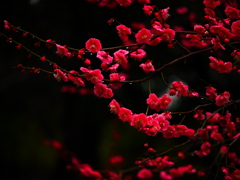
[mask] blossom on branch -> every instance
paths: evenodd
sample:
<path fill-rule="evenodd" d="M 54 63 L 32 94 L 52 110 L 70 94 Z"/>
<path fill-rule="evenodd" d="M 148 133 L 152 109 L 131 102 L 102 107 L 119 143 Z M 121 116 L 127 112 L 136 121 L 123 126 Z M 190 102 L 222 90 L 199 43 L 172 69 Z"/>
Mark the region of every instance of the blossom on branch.
<path fill-rule="evenodd" d="M 109 55 L 109 53 L 104 52 L 106 51 L 99 51 L 98 50 L 97 55 L 96 57 L 100 59 L 103 63 L 110 64 L 112 63 L 113 59 L 113 57 Z"/>
<path fill-rule="evenodd" d="M 102 48 L 101 42 L 97 39 L 93 38 L 90 38 L 86 43 L 85 47 L 86 47 L 87 50 L 93 53 L 95 53 L 101 50 Z"/>
<path fill-rule="evenodd" d="M 96 84 L 100 82 L 104 79 L 103 75 L 102 75 L 100 70 L 98 69 L 92 70 L 86 69 L 88 68 L 81 67 L 80 69 L 85 75 L 87 80 L 91 81 L 93 84 Z"/>
<path fill-rule="evenodd" d="M 226 91 L 216 97 L 215 102 L 216 100 L 216 105 L 219 106 L 221 106 L 229 102 L 230 94 L 230 93 Z"/>
<path fill-rule="evenodd" d="M 206 7 L 210 7 L 214 9 L 218 6 L 220 5 L 220 1 L 216 0 L 204 0 L 203 3 Z"/>
<path fill-rule="evenodd" d="M 149 16 L 153 13 L 154 7 L 155 6 L 145 5 L 144 4 L 143 10 L 145 15 Z"/>
<path fill-rule="evenodd" d="M 128 39 L 128 35 L 132 34 L 131 33 L 131 29 L 127 27 L 126 26 L 121 24 L 122 25 L 118 25 L 116 28 L 118 31 L 119 36 L 122 40 L 123 41 L 127 41 Z"/>
<path fill-rule="evenodd" d="M 69 53 L 67 48 L 64 46 L 62 46 L 58 44 L 56 44 L 56 48 L 57 48 L 56 54 L 57 54 L 62 57 L 65 56 L 67 56 L 72 53 Z"/>
<path fill-rule="evenodd" d="M 188 86 L 184 85 L 181 81 L 175 81 L 173 82 L 172 83 L 172 88 L 170 88 L 169 94 L 172 96 L 177 94 L 177 97 L 180 97 L 181 95 L 186 96 L 188 96 Z"/>
<path fill-rule="evenodd" d="M 73 82 L 76 86 L 83 86 L 84 88 L 85 85 L 83 81 L 80 77 L 76 77 L 80 74 L 76 71 L 72 70 L 73 71 L 69 71 L 68 75 L 68 79 Z M 75 75 L 77 76 L 74 76 Z"/>
<path fill-rule="evenodd" d="M 117 2 L 118 3 L 120 4 L 118 5 L 125 7 L 129 6 L 132 2 L 132 0 L 116 0 Z"/>
<path fill-rule="evenodd" d="M 96 85 L 95 83 L 94 90 L 94 94 L 97 96 L 103 98 L 101 97 L 107 98 L 111 98 L 113 95 L 113 93 L 111 89 L 107 87 L 107 86 L 106 84 L 98 83 Z"/>
<path fill-rule="evenodd" d="M 154 66 L 152 65 L 152 61 L 151 60 L 147 60 L 146 62 L 139 65 L 139 67 L 142 67 L 145 73 L 149 73 L 150 71 L 154 72 L 155 70 Z"/>
<path fill-rule="evenodd" d="M 138 49 L 134 51 L 130 54 L 130 57 L 134 59 L 134 60 L 141 61 L 143 57 L 144 58 L 146 56 L 146 52 L 142 49 Z"/>
<path fill-rule="evenodd" d="M 130 52 L 129 51 L 121 49 L 115 52 L 114 53 L 114 62 L 123 65 L 121 66 L 125 66 L 129 63 L 128 62 L 126 55 Z"/>
<path fill-rule="evenodd" d="M 64 73 L 59 69 L 55 69 L 54 71 L 55 75 L 54 73 L 54 78 L 55 78 L 59 81 L 63 80 L 65 82 L 69 81 L 68 80 L 68 78 L 65 73 Z"/>
<path fill-rule="evenodd" d="M 138 32 L 135 36 L 137 43 L 142 44 L 142 43 L 146 43 L 147 42 L 151 39 L 152 35 L 150 31 L 150 30 L 143 28 L 142 29 L 138 31 Z"/>
<path fill-rule="evenodd" d="M 211 62 L 210 61 L 210 65 L 209 63 L 210 68 L 217 70 L 219 73 L 230 73 L 232 70 L 232 63 L 230 62 L 225 62 L 221 60 L 217 60 L 217 59 L 211 56 L 209 58 Z"/>

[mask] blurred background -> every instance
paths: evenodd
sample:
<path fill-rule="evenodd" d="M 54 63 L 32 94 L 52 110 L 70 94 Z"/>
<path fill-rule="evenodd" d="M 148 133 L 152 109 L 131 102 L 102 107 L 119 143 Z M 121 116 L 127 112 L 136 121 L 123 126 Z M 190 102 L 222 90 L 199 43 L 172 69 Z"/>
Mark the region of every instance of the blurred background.
<path fill-rule="evenodd" d="M 70 164 L 69 159 L 62 158 L 58 151 L 52 147 L 46 145 L 46 141 L 59 141 L 67 151 L 79 159 L 80 163 L 87 163 L 97 170 L 109 169 L 109 157 L 116 155 L 124 156 L 124 162 L 115 168 L 127 169 L 134 166 L 134 161 L 140 157 L 147 157 L 146 150 L 143 144 L 148 142 L 150 146 L 160 152 L 187 140 L 182 138 L 167 141 L 160 135 L 153 137 L 148 137 L 127 124 L 120 121 L 117 116 L 110 113 L 108 105 L 111 100 L 95 97 L 92 93 L 90 85 L 85 88 L 76 88 L 70 83 L 58 82 L 53 78 L 42 72 L 38 74 L 21 73 L 19 69 L 12 68 L 19 64 L 31 67 L 40 67 L 52 71 L 52 66 L 45 62 L 41 62 L 37 57 L 27 58 L 28 53 L 24 50 L 17 50 L 14 43 L 7 43 L 5 37 L 0 37 L 0 95 L 1 99 L 0 118 L 0 156 L 1 162 L 0 179 L 34 179 L 38 180 L 63 179 L 82 179 L 77 171 L 67 170 L 66 166 Z M 0 8 L 1 31 L 40 55 L 46 55 L 47 58 L 68 70 L 79 70 L 84 61 L 76 58 L 69 59 L 65 57 L 62 58 L 55 54 L 56 48 L 49 49 L 42 43 L 37 49 L 33 44 L 39 41 L 31 37 L 23 38 L 21 32 L 14 33 L 5 31 L 3 27 L 3 20 L 7 20 L 12 24 L 32 33 L 45 40 L 50 39 L 54 40 L 59 44 L 80 49 L 84 47 L 87 40 L 92 37 L 101 40 L 103 47 L 110 47 L 117 46 L 122 44 L 115 28 L 117 23 L 108 26 L 107 21 L 113 17 L 135 31 L 134 24 L 143 23 L 149 29 L 151 18 L 144 16 L 141 5 L 136 2 L 131 6 L 126 8 L 120 7 L 113 8 L 99 7 L 95 4 L 82 0 L 2 0 Z M 206 84 L 198 79 L 202 79 L 217 88 L 219 92 L 230 91 L 233 99 L 238 99 L 239 78 L 236 72 L 228 74 L 220 74 L 214 70 L 210 70 L 208 57 L 211 53 L 206 53 L 190 57 L 186 62 L 182 61 L 164 71 L 167 83 L 178 80 L 182 81 L 200 94 L 205 96 L 205 88 Z M 171 27 L 176 29 L 191 30 L 195 22 L 203 22 L 203 5 L 201 1 L 182 1 L 174 0 L 166 2 L 152 0 L 152 4 L 156 4 L 159 9 L 170 7 L 171 16 L 168 21 Z M 114 90 L 114 98 L 125 107 L 130 109 L 135 113 L 145 112 L 147 107 L 145 102 L 148 97 L 148 82 L 136 84 L 125 84 L 121 90 Z M 170 61 L 185 54 L 185 50 L 177 46 L 173 49 L 168 49 L 166 42 L 156 46 L 146 48 L 147 58 L 152 60 L 156 69 Z M 176 100 L 168 110 L 179 112 L 191 110 L 199 104 L 208 102 L 200 99 L 181 98 Z M 160 74 L 151 79 L 152 92 L 160 96 L 168 92 Z M 122 70 L 129 75 L 129 79 L 138 79 L 146 77 L 136 62 L 131 61 L 131 65 L 128 70 Z M 191 115 L 186 117 L 185 124 L 191 128 L 198 127 Z M 233 51 L 227 49 L 225 54 L 213 54 L 228 61 L 232 60 L 228 53 Z M 85 56 L 91 59 L 93 68 L 99 67 L 99 60 L 90 55 Z M 171 123 L 179 123 L 183 117 L 175 114 Z M 203 160 L 197 162 L 199 169 L 207 164 Z M 184 164 L 193 163 L 193 157 L 185 159 Z M 207 111 L 213 111 L 216 107 L 212 107 Z M 176 156 L 176 152 L 172 152 L 171 156 Z M 188 145 L 187 149 L 194 148 Z M 153 114 L 154 110 L 148 113 Z M 131 173 L 136 174 L 136 170 Z M 233 111 L 237 114 L 237 110 Z"/>

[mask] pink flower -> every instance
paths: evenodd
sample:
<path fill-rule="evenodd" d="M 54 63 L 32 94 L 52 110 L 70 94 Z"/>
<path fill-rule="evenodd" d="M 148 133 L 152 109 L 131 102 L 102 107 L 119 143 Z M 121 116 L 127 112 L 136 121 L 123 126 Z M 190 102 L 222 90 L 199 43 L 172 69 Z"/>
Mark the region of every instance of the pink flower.
<path fill-rule="evenodd" d="M 109 55 L 109 54 L 104 51 L 99 51 L 98 50 L 97 55 L 96 57 L 100 59 L 103 63 L 110 64 L 112 63 L 113 57 Z"/>
<path fill-rule="evenodd" d="M 153 13 L 154 7 L 155 6 L 144 5 L 143 10 L 145 15 L 149 16 Z"/>
<path fill-rule="evenodd" d="M 163 109 L 167 109 L 168 108 L 170 103 L 171 103 L 172 99 L 170 97 L 169 98 L 167 94 L 164 94 L 159 100 L 160 108 Z"/>
<path fill-rule="evenodd" d="M 142 169 L 137 173 L 137 177 L 140 179 L 151 179 L 152 177 L 152 172 L 149 170 L 145 168 Z"/>
<path fill-rule="evenodd" d="M 85 85 L 83 81 L 80 77 L 76 77 L 80 74 L 76 71 L 72 70 L 73 71 L 69 71 L 68 78 L 69 80 L 73 82 L 76 86 L 83 86 L 84 88 Z M 75 73 L 76 76 L 74 76 Z"/>
<path fill-rule="evenodd" d="M 212 48 L 216 51 L 220 49 L 221 48 L 223 50 L 225 50 L 224 46 L 222 45 L 219 38 L 217 36 L 216 38 L 212 38 L 211 43 L 215 46 Z"/>
<path fill-rule="evenodd" d="M 118 2 L 117 4 L 116 0 L 97 0 L 99 8 L 100 7 L 106 7 L 112 9 L 114 9 L 118 7 Z"/>
<path fill-rule="evenodd" d="M 198 36 L 200 35 L 188 34 L 187 33 L 186 38 L 190 38 L 190 42 L 195 46 L 199 48 L 203 48 L 207 46 L 207 44 L 201 40 L 202 39 Z"/>
<path fill-rule="evenodd" d="M 184 14 L 185 14 L 189 11 L 187 7 L 183 6 L 185 7 L 180 7 L 176 9 L 176 12 L 181 15 Z"/>
<path fill-rule="evenodd" d="M 114 99 L 110 102 L 109 107 L 110 105 L 110 111 L 116 114 L 118 114 L 119 110 L 120 110 L 120 106 L 118 102 Z"/>
<path fill-rule="evenodd" d="M 85 53 L 85 52 L 84 48 L 83 48 L 79 50 L 77 56 L 80 60 L 81 59 L 83 54 Z"/>
<path fill-rule="evenodd" d="M 170 161 L 167 161 L 171 158 L 168 156 L 164 156 L 163 158 L 161 157 L 157 157 L 155 160 L 155 164 L 158 169 L 163 169 L 174 165 L 174 162 Z M 164 177 L 163 179 L 165 180 Z"/>
<path fill-rule="evenodd" d="M 231 179 L 232 180 L 239 180 L 240 178 L 240 170 L 234 170 L 234 172 L 230 175 Z"/>
<path fill-rule="evenodd" d="M 180 97 L 181 95 L 186 96 L 188 96 L 188 86 L 184 85 L 181 81 L 174 81 L 172 84 L 172 88 L 170 90 L 169 94 L 171 95 L 175 95 L 177 92 L 177 96 Z"/>
<path fill-rule="evenodd" d="M 240 11 L 237 9 L 230 6 L 227 6 L 224 12 L 225 12 L 225 13 L 229 18 L 234 19 L 239 19 L 240 15 Z"/>
<path fill-rule="evenodd" d="M 234 21 L 231 26 L 231 29 L 234 35 L 237 35 L 235 36 L 240 37 L 240 20 L 236 20 L 238 21 Z"/>
<path fill-rule="evenodd" d="M 176 128 L 175 130 L 174 126 L 169 125 L 167 130 L 162 132 L 164 138 L 169 139 L 175 137 L 176 133 Z"/>
<path fill-rule="evenodd" d="M 232 63 L 230 62 L 225 62 L 221 60 L 218 62 L 218 69 L 216 69 L 220 72 L 218 73 L 230 73 L 232 70 Z"/>
<path fill-rule="evenodd" d="M 193 129 L 188 128 L 187 130 L 186 128 L 185 135 L 186 136 L 190 139 L 191 138 L 195 135 L 195 130 Z"/>
<path fill-rule="evenodd" d="M 197 132 L 200 137 L 200 138 L 204 139 L 208 139 L 209 138 L 208 131 L 209 133 L 208 129 L 204 128 L 205 129 L 198 129 Z"/>
<path fill-rule="evenodd" d="M 168 111 L 164 111 L 162 114 L 165 118 L 166 120 L 170 120 L 172 118 L 171 114 L 172 113 Z"/>
<path fill-rule="evenodd" d="M 204 8 L 205 14 L 210 17 L 213 18 L 217 17 L 216 16 L 214 10 L 213 10 L 210 8 Z"/>
<path fill-rule="evenodd" d="M 160 111 L 160 106 L 158 96 L 157 98 L 156 94 L 152 93 L 149 95 L 149 97 L 146 101 L 149 106 L 150 109 L 153 109 L 157 111 L 157 112 Z"/>
<path fill-rule="evenodd" d="M 214 9 L 216 8 L 216 6 L 220 5 L 220 2 L 217 0 L 204 0 L 203 3 L 206 7 L 210 7 Z"/>
<path fill-rule="evenodd" d="M 173 178 L 169 173 L 168 175 L 165 171 L 161 171 L 160 174 L 160 178 L 166 180 L 172 180 Z"/>
<path fill-rule="evenodd" d="M 161 32 L 161 37 L 160 35 L 161 40 L 166 41 L 170 43 L 174 40 L 175 35 L 175 31 L 172 29 L 163 29 Z"/>
<path fill-rule="evenodd" d="M 131 33 L 131 29 L 127 27 L 126 26 L 121 24 L 122 25 L 118 25 L 116 28 L 118 31 L 118 33 L 120 37 L 123 41 L 127 41 L 128 39 L 128 35 L 132 34 Z"/>
<path fill-rule="evenodd" d="M 154 120 L 158 122 L 159 126 L 158 132 L 159 130 L 159 132 L 163 132 L 167 130 L 168 130 L 168 128 L 170 124 L 170 122 L 166 120 L 164 116 L 160 115 L 159 116 L 154 119 Z"/>
<path fill-rule="evenodd" d="M 11 30 L 12 29 L 12 25 L 6 20 L 4 20 L 4 29 L 7 30 Z"/>
<path fill-rule="evenodd" d="M 54 72 L 56 74 L 53 75 L 54 77 L 55 78 L 59 81 L 63 80 L 63 81 L 67 82 L 68 81 L 68 77 L 65 75 L 67 74 L 65 74 L 59 69 L 55 69 Z"/>
<path fill-rule="evenodd" d="M 153 28 L 157 31 L 161 32 L 163 28 L 161 23 L 157 21 L 153 21 L 155 22 L 151 22 L 153 23 L 151 24 Z"/>
<path fill-rule="evenodd" d="M 118 5 L 125 7 L 129 6 L 132 2 L 132 0 L 116 0 L 117 2 L 118 3 L 120 4 Z"/>
<path fill-rule="evenodd" d="M 62 46 L 58 44 L 56 44 L 56 48 L 57 48 L 56 54 L 57 54 L 62 57 L 65 56 L 67 56 L 72 53 L 69 53 L 67 48 L 64 46 Z"/>
<path fill-rule="evenodd" d="M 140 30 L 139 30 L 137 34 L 135 36 L 137 43 L 142 44 L 140 43 L 145 43 L 149 41 L 151 39 L 152 35 L 150 31 L 151 30 L 148 30 L 144 28 Z"/>
<path fill-rule="evenodd" d="M 117 165 L 123 163 L 123 156 L 119 155 L 115 156 L 113 156 L 109 158 L 109 163 L 112 165 Z"/>
<path fill-rule="evenodd" d="M 39 59 L 42 61 L 46 61 L 46 59 L 47 61 L 46 56 L 43 56 Z"/>
<path fill-rule="evenodd" d="M 221 106 L 229 102 L 230 94 L 230 93 L 226 91 L 216 97 L 215 102 L 216 100 L 216 105 L 219 106 Z"/>
<path fill-rule="evenodd" d="M 215 140 L 220 142 L 224 141 L 224 140 L 221 134 L 217 132 L 212 132 L 211 134 L 211 138 Z"/>
<path fill-rule="evenodd" d="M 232 39 L 233 35 L 230 31 L 230 30 L 226 28 L 221 25 L 215 25 L 210 27 L 210 32 L 219 36 L 219 38 L 223 39 L 224 40 L 228 40 Z M 232 26 L 232 32 L 234 33 L 233 29 L 235 29 L 235 31 L 237 27 L 236 26 Z"/>
<path fill-rule="evenodd" d="M 132 116 L 132 120 L 130 125 L 135 127 L 137 129 L 142 128 L 146 126 L 148 122 L 146 115 L 143 113 L 139 113 L 141 114 L 135 114 Z"/>
<path fill-rule="evenodd" d="M 46 40 L 46 43 L 45 44 L 49 49 L 52 48 L 54 43 L 56 43 L 56 41 L 50 39 Z"/>
<path fill-rule="evenodd" d="M 153 64 L 152 66 L 152 61 L 151 60 L 147 60 L 146 62 L 139 65 L 139 67 L 142 67 L 145 73 L 149 73 L 151 71 L 155 71 Z"/>
<path fill-rule="evenodd" d="M 90 38 L 86 43 L 86 49 L 91 52 L 94 53 L 100 51 L 102 48 L 101 42 L 97 39 L 93 38 Z"/>
<path fill-rule="evenodd" d="M 218 68 L 218 60 L 215 58 L 211 56 L 209 58 L 211 62 L 210 61 L 210 65 L 209 63 L 210 68 L 215 69 L 217 70 Z"/>
<path fill-rule="evenodd" d="M 208 86 L 206 88 L 206 95 L 209 96 L 209 99 L 215 99 L 217 95 L 216 93 L 216 89 L 214 87 Z"/>
<path fill-rule="evenodd" d="M 192 165 L 188 165 L 186 166 L 181 166 L 177 168 L 171 168 L 169 171 L 170 174 L 174 179 L 182 176 L 186 173 L 195 173 L 196 171 L 195 169 L 191 169 L 193 168 Z"/>
<path fill-rule="evenodd" d="M 107 69 L 107 71 L 110 71 L 112 73 L 117 72 L 117 68 L 119 67 L 119 64 L 113 64 L 112 66 Z"/>
<path fill-rule="evenodd" d="M 205 115 L 203 114 L 203 110 L 197 110 L 195 114 L 194 113 L 194 118 L 196 118 L 198 120 L 204 120 L 205 119 Z"/>
<path fill-rule="evenodd" d="M 127 57 L 126 59 L 126 55 L 130 52 L 129 51 L 120 49 L 121 50 L 119 50 L 115 52 L 114 53 L 114 60 L 115 62 L 124 66 L 126 66 L 128 62 Z"/>
<path fill-rule="evenodd" d="M 185 130 L 186 132 L 187 128 L 185 125 L 174 125 L 176 131 L 174 135 L 175 138 L 177 138 L 181 136 L 185 135 Z"/>
<path fill-rule="evenodd" d="M 149 4 L 150 2 L 150 0 L 139 0 L 137 1 L 141 4 Z"/>
<path fill-rule="evenodd" d="M 232 54 L 231 52 L 231 56 L 237 61 L 240 61 L 240 52 L 236 50 L 234 50 Z"/>
<path fill-rule="evenodd" d="M 94 180 L 101 179 L 102 179 L 102 175 L 98 172 L 93 170 L 90 165 L 86 164 L 81 164 L 79 168 L 80 172 L 86 177 L 90 179 L 96 179 Z"/>
<path fill-rule="evenodd" d="M 166 8 L 161 10 L 155 13 L 156 18 L 162 23 L 165 21 L 166 21 L 166 19 L 170 17 L 169 13 L 168 15 L 169 7 Z"/>
<path fill-rule="evenodd" d="M 194 153 L 200 157 L 205 156 L 206 156 L 210 153 L 210 149 L 211 145 L 208 141 L 205 141 L 201 146 L 201 150 L 199 151 L 194 151 Z"/>
<path fill-rule="evenodd" d="M 232 69 L 232 63 L 230 62 L 225 62 L 221 60 L 218 61 L 217 59 L 211 56 L 209 58 L 211 62 L 210 62 L 209 66 L 211 66 L 209 67 L 216 70 L 220 73 L 230 73 Z"/>
<path fill-rule="evenodd" d="M 91 81 L 93 84 L 96 84 L 100 82 L 104 79 L 103 75 L 102 75 L 100 70 L 98 69 L 92 70 L 86 69 L 88 68 L 81 67 L 80 69 L 85 75 L 87 80 Z"/>
<path fill-rule="evenodd" d="M 120 118 L 123 122 L 127 122 L 127 120 L 130 124 L 132 120 L 132 111 L 126 108 L 123 107 L 119 109 L 118 114 L 119 120 Z"/>
<path fill-rule="evenodd" d="M 194 31 L 195 31 L 200 34 L 204 34 L 206 30 L 206 28 L 200 25 L 196 25 L 198 24 L 194 25 Z"/>
<path fill-rule="evenodd" d="M 213 116 L 212 115 L 212 113 L 208 112 L 206 112 L 206 117 L 210 119 L 208 119 L 209 124 L 210 123 L 216 123 L 220 121 L 220 119 L 222 119 L 219 113 L 215 113 Z M 209 118 L 209 117 L 211 116 L 213 117 Z"/>
<path fill-rule="evenodd" d="M 130 54 L 130 57 L 136 60 L 141 61 L 143 57 L 144 58 L 146 56 L 146 52 L 142 49 L 138 49 L 134 51 Z"/>
<path fill-rule="evenodd" d="M 135 21 L 131 23 L 131 25 L 132 29 L 139 30 L 143 28 L 146 28 L 146 25 L 144 23 L 140 22 L 137 22 Z"/>
<path fill-rule="evenodd" d="M 199 94 L 197 92 L 193 91 L 188 91 L 188 96 L 191 98 L 195 97 L 199 97 Z"/>
<path fill-rule="evenodd" d="M 95 95 L 102 98 L 102 97 L 107 98 L 111 98 L 113 95 L 113 93 L 111 89 L 109 87 L 108 89 L 106 84 L 98 83 L 96 85 L 95 83 L 94 90 Z"/>
<path fill-rule="evenodd" d="M 111 74 L 110 75 L 110 80 L 113 81 L 124 81 L 125 80 L 125 76 L 121 76 L 117 73 L 113 73 Z M 122 87 L 122 83 L 110 83 L 110 86 L 115 89 L 118 89 Z"/>

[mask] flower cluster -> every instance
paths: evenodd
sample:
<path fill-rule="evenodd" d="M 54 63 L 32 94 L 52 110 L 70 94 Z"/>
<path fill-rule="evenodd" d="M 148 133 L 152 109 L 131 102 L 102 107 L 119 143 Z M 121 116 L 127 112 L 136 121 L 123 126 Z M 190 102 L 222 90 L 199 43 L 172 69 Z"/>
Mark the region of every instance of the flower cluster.
<path fill-rule="evenodd" d="M 140 7 L 141 13 L 147 17 L 146 22 L 134 22 L 130 24 L 127 20 L 125 25 L 113 17 L 106 22 L 113 27 L 115 35 L 120 37 L 122 45 L 104 48 L 105 41 L 95 38 L 90 38 L 79 48 L 73 48 L 59 44 L 53 39 L 44 40 L 20 28 L 14 26 L 5 19 L 4 24 L 4 29 L 9 32 L 22 33 L 21 37 L 26 39 L 31 35 L 35 40 L 33 46 L 37 49 L 43 42 L 48 49 L 53 48 L 56 54 L 63 59 L 76 59 L 79 65 L 70 70 L 63 68 L 57 63 L 50 61 L 45 54 L 39 55 L 1 32 L 2 37 L 6 38 L 6 42 L 14 44 L 17 50 L 24 50 L 28 52 L 27 58 L 37 57 L 38 63 L 44 63 L 50 66 L 49 69 L 30 67 L 26 67 L 20 64 L 15 68 L 20 68 L 22 73 L 28 70 L 32 73 L 44 72 L 65 84 L 71 83 L 71 86 L 62 86 L 62 92 L 77 93 L 84 95 L 89 95 L 93 94 L 100 98 L 106 98 L 109 104 L 110 112 L 114 113 L 120 120 L 138 131 L 151 138 L 161 137 L 166 142 L 163 146 L 170 144 L 170 148 L 159 153 L 157 148 L 150 148 L 146 142 L 145 147 L 148 147 L 147 154 L 152 156 L 135 161 L 140 169 L 135 176 L 140 179 L 153 179 L 157 174 L 160 179 L 170 180 L 178 178 L 188 174 L 196 174 L 200 176 L 205 176 L 205 170 L 194 163 L 181 165 L 174 161 L 177 157 L 181 161 L 191 158 L 189 154 L 198 158 L 214 156 L 214 152 L 219 152 L 220 158 L 216 157 L 211 167 L 215 174 L 215 180 L 219 177 L 217 169 L 222 168 L 222 174 L 226 180 L 240 180 L 240 161 L 236 152 L 232 151 L 233 144 L 237 142 L 240 136 L 240 123 L 238 111 L 240 100 L 236 98 L 238 94 L 232 94 L 234 87 L 229 87 L 225 90 L 210 78 L 202 81 L 207 84 L 207 87 L 195 87 L 204 72 L 216 74 L 221 73 L 221 77 L 226 77 L 232 80 L 240 74 L 240 52 L 238 47 L 240 40 L 240 12 L 235 1 L 224 3 L 218 0 L 202 0 L 204 16 L 203 23 L 196 23 L 196 14 L 186 7 L 171 8 L 167 6 L 163 9 L 159 8 L 157 4 L 150 0 L 86 0 L 101 7 L 124 9 L 132 4 L 139 3 L 135 7 Z M 71 156 L 69 163 L 85 178 L 97 180 L 106 179 L 132 179 L 126 175 L 124 170 L 120 169 L 124 164 L 124 158 L 120 155 L 112 155 L 109 159 L 109 166 L 115 171 L 107 170 L 101 172 L 96 171 L 88 164 L 82 164 L 76 158 Z M 121 88 L 131 84 L 148 82 L 147 92 L 141 97 L 149 97 L 144 98 L 145 112 L 140 109 L 129 109 L 122 105 L 124 99 L 115 95 L 115 91 L 131 100 L 126 93 L 122 93 Z M 193 65 L 205 69 L 199 73 L 191 68 L 192 75 L 184 81 L 173 81 L 169 86 L 167 82 L 177 76 L 179 68 L 169 70 L 177 64 L 184 65 L 188 68 Z M 186 15 L 193 30 L 187 32 L 183 26 L 174 26 L 170 22 L 177 16 L 170 17 L 171 11 L 176 11 L 179 16 Z M 155 77 L 160 77 L 164 83 L 168 93 L 158 96 L 152 92 L 162 88 Z M 201 59 L 204 63 L 188 63 L 188 58 L 193 57 L 202 53 L 208 53 Z M 63 146 L 56 141 L 51 141 L 50 145 L 59 151 L 63 151 Z M 172 144 L 176 142 L 168 140 L 173 138 L 177 138 L 181 144 Z M 227 62 L 220 59 L 225 59 L 228 52 L 232 52 Z M 162 57 L 164 61 L 157 61 L 157 52 Z M 225 11 L 219 12 L 221 2 Z M 179 148 L 176 155 L 172 156 L 176 148 Z M 219 91 L 210 84 L 214 82 Z M 195 75 L 199 79 L 192 82 Z M 137 69 L 142 74 L 140 78 Z M 214 70 L 206 71 L 209 67 Z M 90 89 L 83 89 L 89 85 Z M 178 54 L 182 55 L 173 59 Z M 114 137 L 114 141 L 119 138 Z M 225 157 L 226 161 L 221 160 Z M 208 73 L 205 77 L 209 77 Z"/>

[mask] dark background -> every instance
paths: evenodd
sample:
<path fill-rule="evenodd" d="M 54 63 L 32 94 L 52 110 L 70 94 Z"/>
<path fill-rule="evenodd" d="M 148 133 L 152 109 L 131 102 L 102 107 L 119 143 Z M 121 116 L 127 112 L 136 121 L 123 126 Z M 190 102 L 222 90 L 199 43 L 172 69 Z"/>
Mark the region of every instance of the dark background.
<path fill-rule="evenodd" d="M 28 53 L 24 50 L 17 51 L 14 43 L 6 43 L 6 38 L 0 37 L 0 101 L 1 105 L 0 112 L 0 147 L 1 171 L 0 179 L 37 179 L 41 180 L 56 179 L 79 179 L 79 173 L 64 168 L 70 162 L 60 156 L 57 150 L 44 144 L 44 140 L 56 140 L 62 143 L 66 150 L 74 153 L 81 163 L 89 163 L 93 168 L 102 170 L 108 167 L 108 158 L 112 155 L 123 155 L 124 159 L 123 169 L 134 166 L 134 162 L 137 158 L 146 156 L 146 149 L 142 145 L 147 142 L 160 152 L 177 143 L 184 142 L 184 138 L 166 142 L 161 136 L 149 137 L 117 119 L 117 116 L 109 113 L 109 99 L 102 99 L 91 95 L 82 95 L 78 93 L 61 93 L 61 86 L 72 86 L 71 83 L 57 82 L 53 77 L 49 78 L 42 72 L 38 74 L 21 73 L 18 69 L 11 68 L 19 64 L 31 67 L 39 67 L 50 70 L 53 68 L 48 63 L 42 62 L 36 57 L 26 59 Z M 103 47 L 110 47 L 122 45 L 115 29 L 116 23 L 109 26 L 106 21 L 113 17 L 130 28 L 133 21 L 145 23 L 148 28 L 151 18 L 143 16 L 142 5 L 135 3 L 128 8 L 118 7 L 116 9 L 100 8 L 95 4 L 91 4 L 82 0 L 53 0 L 25 1 L 10 0 L 1 2 L 0 10 L 1 20 L 7 20 L 12 24 L 32 33 L 43 39 L 53 39 L 59 44 L 80 49 L 84 47 L 87 40 L 91 37 L 97 38 L 101 40 Z M 210 70 L 208 66 L 209 62 L 208 57 L 210 52 L 187 59 L 186 64 L 182 61 L 171 67 L 167 68 L 164 74 L 168 83 L 177 80 L 181 80 L 202 95 L 205 95 L 205 84 L 198 79 L 202 79 L 213 85 L 219 92 L 230 91 L 233 99 L 239 98 L 239 79 L 236 71 L 229 74 L 220 74 L 214 70 Z M 172 26 L 181 26 L 190 31 L 193 24 L 188 20 L 192 12 L 196 14 L 195 22 L 202 22 L 203 6 L 201 2 L 195 1 L 180 1 L 174 0 L 169 2 L 156 1 L 159 10 L 171 6 L 170 12 L 171 16 L 167 22 Z M 135 113 L 145 112 L 147 107 L 145 103 L 148 93 L 147 82 L 138 84 L 125 84 L 121 90 L 115 90 L 114 98 L 125 107 L 130 109 Z M 38 49 L 32 45 L 37 41 L 33 37 L 21 38 L 21 32 L 14 33 L 5 31 L 2 24 L 0 29 L 7 35 L 26 45 L 29 49 L 41 55 L 45 55 L 52 61 L 69 70 L 77 70 L 83 65 L 83 61 L 76 58 L 69 59 L 65 57 L 61 58 L 55 54 L 55 47 L 49 50 L 42 44 Z M 148 59 L 153 60 L 156 68 L 187 53 L 177 46 L 173 49 L 167 49 L 167 43 L 156 46 L 146 48 Z M 192 109 L 200 103 L 207 103 L 203 100 L 197 99 L 180 98 L 171 108 L 172 111 L 186 111 Z M 168 91 L 160 75 L 153 77 L 151 83 L 152 91 L 160 96 Z M 136 62 L 131 62 L 131 66 L 129 71 L 130 79 L 137 79 L 145 77 Z M 188 6 L 189 11 L 182 15 L 176 14 L 176 7 Z M 224 55 L 214 54 L 228 61 L 233 61 L 229 55 L 232 50 L 227 50 Z M 191 127 L 196 127 L 191 115 L 186 118 L 186 124 Z M 175 115 L 172 122 L 178 124 L 181 120 L 181 116 Z M 113 140 L 114 131 L 119 131 L 120 140 Z M 85 55 L 92 59 L 93 66 L 97 67 L 100 63 L 89 55 Z M 198 161 L 199 169 L 205 164 Z M 191 158 L 184 163 L 193 163 Z M 216 110 L 213 106 L 209 111 Z M 91 89 L 91 85 L 86 89 Z M 150 114 L 155 112 L 150 110 Z"/>

